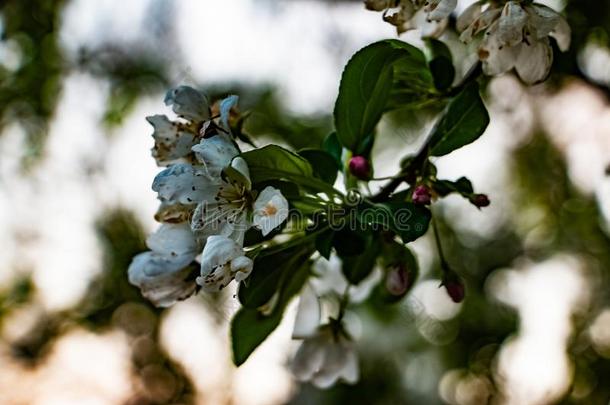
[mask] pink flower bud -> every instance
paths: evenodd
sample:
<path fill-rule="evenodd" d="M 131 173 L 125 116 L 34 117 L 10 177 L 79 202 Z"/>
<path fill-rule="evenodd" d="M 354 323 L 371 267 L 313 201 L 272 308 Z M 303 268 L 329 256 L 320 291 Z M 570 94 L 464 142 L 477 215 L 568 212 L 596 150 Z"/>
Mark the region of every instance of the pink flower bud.
<path fill-rule="evenodd" d="M 410 286 L 411 281 L 407 269 L 403 266 L 395 266 L 390 268 L 388 272 L 386 277 L 385 284 L 387 290 L 391 295 L 396 296 L 400 296 L 404 295 Z"/>
<path fill-rule="evenodd" d="M 364 180 L 368 180 L 371 175 L 371 167 L 369 161 L 363 156 L 356 155 L 351 158 L 349 162 L 349 170 L 352 175 L 359 179 Z"/>
<path fill-rule="evenodd" d="M 470 197 L 470 202 L 478 208 L 486 207 L 490 205 L 490 201 L 486 194 L 476 194 Z"/>
<path fill-rule="evenodd" d="M 431 195 L 429 190 L 426 186 L 422 185 L 418 185 L 415 189 L 412 194 L 412 199 L 415 204 L 427 205 L 431 203 Z"/>
<path fill-rule="evenodd" d="M 454 279 L 456 280 L 451 280 L 444 283 L 446 289 L 448 294 L 454 303 L 459 303 L 463 301 L 465 297 L 465 287 L 461 281 Z"/>

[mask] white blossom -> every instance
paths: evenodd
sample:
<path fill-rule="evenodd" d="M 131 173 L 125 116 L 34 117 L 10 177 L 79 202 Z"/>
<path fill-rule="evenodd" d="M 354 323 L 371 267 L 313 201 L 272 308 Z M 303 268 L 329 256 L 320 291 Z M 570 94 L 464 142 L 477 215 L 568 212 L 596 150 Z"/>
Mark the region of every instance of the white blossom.
<path fill-rule="evenodd" d="M 297 351 L 291 365 L 292 372 L 299 381 L 310 382 L 318 388 L 328 388 L 340 380 L 352 384 L 358 381 L 359 373 L 358 358 L 352 342 L 337 326 L 325 325 L 318 328 L 314 335 L 305 339 Z"/>
<path fill-rule="evenodd" d="M 218 134 L 208 138 L 203 139 L 199 144 L 192 146 L 192 150 L 195 154 L 197 161 L 204 166 L 206 174 L 211 178 L 220 178 L 221 171 L 228 166 L 233 158 L 240 153 L 232 141 L 229 135 L 225 134 Z"/>
<path fill-rule="evenodd" d="M 146 243 L 150 250 L 135 256 L 128 270 L 128 276 L 130 283 L 140 288 L 142 295 L 148 299 L 156 306 L 167 307 L 194 294 L 197 288 L 193 274 L 193 269 L 191 265 L 201 248 L 187 224 L 164 224 L 154 233 L 148 237 Z"/>
<path fill-rule="evenodd" d="M 246 230 L 253 224 L 266 235 L 286 220 L 288 216 L 288 203 L 279 190 L 272 187 L 265 188 L 253 203 L 250 177 L 247 164 L 244 159 L 237 157 L 231 163 L 232 171 L 227 173 L 221 183 L 217 185 L 213 191 L 214 196 L 201 202 L 195 210 L 191 222 L 192 230 L 201 236 L 218 235 L 228 237 L 242 244 Z"/>
<path fill-rule="evenodd" d="M 158 174 L 155 178 L 152 185 L 152 189 L 158 193 L 159 200 L 171 204 L 194 204 L 206 200 L 212 199 L 215 195 L 215 186 L 220 183 L 220 179 L 208 177 L 203 168 L 198 168 L 189 164 L 179 163 L 170 166 Z"/>
<path fill-rule="evenodd" d="M 276 228 L 286 220 L 288 216 L 288 202 L 279 190 L 268 185 L 259 195 L 254 203 L 253 225 L 262 231 L 263 236 L 269 234 L 272 230 Z"/>
<path fill-rule="evenodd" d="M 446 27 L 448 18 L 455 8 L 458 0 L 365 0 L 365 5 L 367 9 L 375 11 L 383 11 L 383 20 L 395 26 L 398 34 L 414 29 L 420 28 L 422 32 L 422 36 L 427 37 L 436 37 L 440 36 Z"/>
<path fill-rule="evenodd" d="M 315 263 L 313 269 L 314 277 L 312 277 L 310 282 L 314 290 L 318 296 L 333 295 L 342 296 L 347 290 L 350 302 L 357 303 L 364 301 L 381 278 L 381 272 L 379 268 L 375 268 L 368 277 L 363 280 L 357 285 L 349 285 L 348 281 L 345 277 L 342 270 L 342 261 L 337 255 L 333 253 L 328 260 L 324 258 L 319 258 Z"/>
<path fill-rule="evenodd" d="M 207 98 L 200 92 L 188 86 L 180 86 L 168 91 L 164 100 L 165 104 L 169 106 L 171 105 L 174 113 L 183 118 L 192 122 L 202 122 L 208 120 L 210 117 L 210 111 Z"/>
<path fill-rule="evenodd" d="M 145 118 L 154 128 L 153 136 L 155 144 L 151 151 L 154 158 L 159 166 L 164 166 L 178 162 L 192 153 L 191 148 L 197 141 L 198 136 L 185 124 L 171 121 L 164 115 L 153 115 Z"/>
<path fill-rule="evenodd" d="M 491 5 L 484 9 L 483 2 L 477 2 L 465 10 L 458 20 L 457 27 L 462 30 L 461 39 L 465 42 L 469 42 L 481 32 L 486 31 L 480 45 L 478 53 L 483 65 L 484 73 L 490 75 L 498 75 L 509 71 L 514 68 L 521 79 L 528 84 L 540 82 L 548 76 L 552 65 L 553 55 L 548 36 L 554 37 L 561 51 L 569 49 L 570 39 L 570 28 L 565 19 L 558 13 L 546 6 L 534 3 L 529 5 L 518 1 L 509 1 L 502 7 Z"/>
<path fill-rule="evenodd" d="M 231 239 L 224 236 L 214 235 L 207 238 L 206 244 L 203 250 L 201 261 L 201 274 L 195 281 L 206 291 L 213 292 L 217 292 L 221 290 L 225 287 L 234 279 L 239 282 L 247 278 L 252 270 L 253 264 L 252 260 L 245 256 L 243 249 L 238 243 Z"/>

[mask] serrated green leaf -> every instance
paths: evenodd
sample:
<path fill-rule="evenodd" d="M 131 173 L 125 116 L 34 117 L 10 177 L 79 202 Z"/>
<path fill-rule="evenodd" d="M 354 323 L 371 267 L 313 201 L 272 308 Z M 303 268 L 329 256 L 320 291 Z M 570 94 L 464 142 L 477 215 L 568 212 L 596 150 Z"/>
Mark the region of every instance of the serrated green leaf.
<path fill-rule="evenodd" d="M 310 163 L 304 158 L 288 150 L 276 145 L 269 145 L 264 147 L 242 153 L 240 156 L 245 159 L 248 165 L 252 182 L 256 183 L 273 180 L 285 180 L 290 181 L 302 187 L 329 194 L 336 194 L 337 192 L 327 183 L 319 179 L 314 177 L 314 172 Z"/>
<path fill-rule="evenodd" d="M 473 142 L 481 136 L 489 123 L 489 116 L 486 108 L 479 94 L 479 88 L 476 82 L 472 82 L 449 103 L 442 116 L 433 130 L 428 143 L 431 156 L 442 156 Z"/>
<path fill-rule="evenodd" d="M 248 165 L 250 172 L 250 177 L 254 183 L 270 180 L 277 180 L 287 176 L 294 176 L 313 177 L 313 170 L 310 164 L 302 157 L 288 150 L 276 145 L 269 145 L 267 146 L 242 153 L 241 157 L 245 159 Z"/>
<path fill-rule="evenodd" d="M 337 137 L 341 144 L 352 151 L 357 152 L 362 149 L 361 141 L 372 134 L 386 107 L 394 86 L 394 74 L 395 64 L 400 70 L 400 76 L 407 84 L 411 81 L 410 74 L 414 72 L 413 77 L 417 77 L 419 71 L 428 71 L 423 53 L 418 49 L 404 42 L 397 40 L 384 40 L 370 45 L 357 52 L 347 64 L 343 72 L 337 100 L 335 104 L 334 114 Z"/>

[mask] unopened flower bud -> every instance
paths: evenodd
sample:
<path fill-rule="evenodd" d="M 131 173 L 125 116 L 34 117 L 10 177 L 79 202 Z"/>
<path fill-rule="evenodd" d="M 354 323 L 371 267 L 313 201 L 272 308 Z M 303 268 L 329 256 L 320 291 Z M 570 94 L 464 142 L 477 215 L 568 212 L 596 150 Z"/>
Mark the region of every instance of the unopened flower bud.
<path fill-rule="evenodd" d="M 450 280 L 443 282 L 448 294 L 454 303 L 458 303 L 462 302 L 465 297 L 465 286 L 459 279 L 455 278 Z"/>
<path fill-rule="evenodd" d="M 475 194 L 470 197 L 470 202 L 478 208 L 486 207 L 490 205 L 490 201 L 487 195 L 483 194 Z"/>
<path fill-rule="evenodd" d="M 369 162 L 364 156 L 356 155 L 351 158 L 349 162 L 349 170 L 352 175 L 361 180 L 368 180 L 371 176 L 371 167 Z"/>
<path fill-rule="evenodd" d="M 385 285 L 387 290 L 391 295 L 396 296 L 400 296 L 404 295 L 409 288 L 411 281 L 407 269 L 403 266 L 397 266 L 390 268 L 386 276 Z"/>
<path fill-rule="evenodd" d="M 412 199 L 415 204 L 427 205 L 431 203 L 431 196 L 430 191 L 427 187 L 423 185 L 418 185 L 415 189 L 412 194 Z"/>

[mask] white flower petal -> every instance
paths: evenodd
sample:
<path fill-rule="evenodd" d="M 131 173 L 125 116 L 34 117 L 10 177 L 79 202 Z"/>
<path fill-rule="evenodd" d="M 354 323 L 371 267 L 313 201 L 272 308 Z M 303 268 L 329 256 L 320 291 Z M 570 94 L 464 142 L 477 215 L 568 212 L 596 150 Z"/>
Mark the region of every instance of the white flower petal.
<path fill-rule="evenodd" d="M 458 17 L 456 23 L 456 29 L 460 32 L 465 30 L 477 19 L 481 16 L 482 10 L 482 1 L 477 1 L 466 8 Z"/>
<path fill-rule="evenodd" d="M 534 4 L 526 7 L 529 14 L 530 21 L 529 25 L 536 39 L 541 39 L 547 37 L 555 28 L 559 22 L 561 17 L 558 13 L 549 7 L 541 4 Z"/>
<path fill-rule="evenodd" d="M 321 309 L 319 299 L 313 288 L 310 284 L 306 284 L 301 293 L 293 330 L 292 335 L 292 339 L 303 339 L 307 337 L 312 336 L 320 325 Z"/>
<path fill-rule="evenodd" d="M 297 380 L 303 382 L 310 381 L 318 370 L 319 370 L 323 367 L 325 358 L 325 345 L 328 343 L 326 339 L 319 337 L 314 337 L 303 341 L 296 353 L 291 364 L 291 370 Z"/>
<path fill-rule="evenodd" d="M 189 254 L 196 257 L 199 247 L 194 235 L 189 225 L 185 223 L 180 224 L 162 224 L 156 232 L 148 236 L 146 243 L 149 249 L 162 255 L 175 257 Z"/>
<path fill-rule="evenodd" d="M 199 204 L 193 213 L 191 221 L 191 229 L 199 238 L 204 239 L 212 235 L 219 235 L 227 237 L 234 240 L 241 246 L 243 243 L 245 232 L 250 228 L 245 211 L 240 211 L 236 208 L 215 202 L 211 203 L 204 202 Z"/>
<path fill-rule="evenodd" d="M 322 258 L 315 261 L 314 266 L 314 274 L 318 277 L 312 277 L 310 281 L 318 295 L 322 296 L 327 294 L 332 293 L 342 296 L 345 292 L 348 286 L 348 283 L 342 271 L 342 263 L 340 258 L 336 254 L 332 254 L 329 260 Z"/>
<path fill-rule="evenodd" d="M 244 176 L 246 183 L 246 188 L 249 189 L 251 188 L 251 184 L 249 168 L 246 161 L 243 158 L 239 157 L 235 157 L 231 162 L 231 166 Z"/>
<path fill-rule="evenodd" d="M 246 257 L 242 247 L 233 240 L 223 236 L 213 235 L 208 238 L 202 254 L 201 263 L 201 276 L 196 279 L 197 283 L 202 286 L 204 290 L 212 292 L 218 292 L 229 284 L 233 279 L 237 277 L 241 280 L 245 279 L 250 274 L 253 264 L 252 260 Z"/>
<path fill-rule="evenodd" d="M 569 25 L 566 20 L 561 16 L 558 22 L 553 31 L 549 35 L 555 39 L 559 48 L 562 52 L 566 52 L 570 48 L 571 40 L 571 29 Z"/>
<path fill-rule="evenodd" d="M 331 387 L 333 385 L 343 376 L 346 365 L 348 365 L 348 360 L 350 348 L 340 342 L 331 341 L 326 347 L 325 354 L 325 359 L 323 367 L 315 374 L 311 381 L 313 385 L 319 388 L 324 389 Z"/>
<path fill-rule="evenodd" d="M 212 200 L 217 194 L 219 181 L 214 181 L 209 178 L 189 164 L 175 164 L 160 172 L 155 178 L 153 182 L 152 189 L 158 193 L 158 198 L 162 201 L 170 203 L 178 203 L 188 205 L 207 200 Z"/>
<path fill-rule="evenodd" d="M 166 105 L 171 105 L 174 112 L 178 115 L 190 121 L 199 122 L 207 120 L 210 118 L 209 105 L 205 96 L 196 90 L 188 86 L 181 86 L 169 90 L 166 95 L 164 101 Z"/>
<path fill-rule="evenodd" d="M 528 84 L 533 84 L 544 80 L 548 75 L 552 66 L 553 56 L 552 48 L 550 47 L 548 38 L 534 43 L 530 45 L 525 44 L 521 45 L 520 50 L 516 64 L 516 69 L 519 76 L 522 80 Z"/>
<path fill-rule="evenodd" d="M 155 220 L 159 222 L 174 223 L 178 223 L 185 222 L 189 221 L 193 211 L 195 209 L 195 205 L 190 204 L 188 205 L 178 203 L 174 203 L 174 204 L 162 201 L 154 216 Z"/>
<path fill-rule="evenodd" d="M 187 298 L 195 293 L 197 288 L 193 275 L 193 269 L 196 273 L 196 267 L 189 266 L 195 256 L 188 254 L 176 256 L 167 256 L 159 254 L 155 252 L 144 252 L 134 257 L 128 269 L 128 278 L 130 283 L 140 288 L 143 296 L 152 302 L 155 306 L 162 307 L 170 306 L 176 302 Z"/>
<path fill-rule="evenodd" d="M 470 42 L 473 38 L 475 36 L 481 32 L 490 28 L 490 29 L 486 35 L 491 35 L 492 33 L 491 26 L 501 14 L 501 9 L 497 8 L 489 8 L 483 11 L 479 17 L 475 19 L 473 23 L 468 26 L 468 28 L 461 33 L 460 38 L 461 41 L 466 43 Z M 495 29 L 497 29 L 497 24 L 495 24 Z"/>
<path fill-rule="evenodd" d="M 525 25 L 528 20 L 528 15 L 524 8 L 518 3 L 514 1 L 509 1 L 504 7 L 500 16 L 497 30 L 498 40 L 501 46 L 515 46 L 523 41 L 523 33 Z"/>
<path fill-rule="evenodd" d="M 253 224 L 262 231 L 263 236 L 265 236 L 280 225 L 288 218 L 289 212 L 288 202 L 279 190 L 273 187 L 268 186 L 261 192 L 254 203 Z"/>
<path fill-rule="evenodd" d="M 359 370 L 358 357 L 354 349 L 348 351 L 347 355 L 347 359 L 345 361 L 344 366 L 342 370 L 341 379 L 349 384 L 355 384 L 359 379 Z"/>
<path fill-rule="evenodd" d="M 457 0 L 429 0 L 423 10 L 428 13 L 428 19 L 434 21 L 440 21 L 449 17 L 450 15 L 455 9 L 457 5 Z"/>
<path fill-rule="evenodd" d="M 231 161 L 239 152 L 229 135 L 220 133 L 209 138 L 202 139 L 199 144 L 192 146 L 192 150 L 195 154 L 198 161 L 204 165 L 208 175 L 213 178 L 219 178 L 222 170 L 229 165 Z"/>
<path fill-rule="evenodd" d="M 297 379 L 301 381 L 309 381 L 319 388 L 327 388 L 333 385 L 340 379 L 348 383 L 355 383 L 359 375 L 357 356 L 352 343 L 341 335 L 335 337 L 330 325 L 321 326 L 313 337 L 305 339 L 297 351 L 291 365 L 291 369 Z"/>
<path fill-rule="evenodd" d="M 145 118 L 154 127 L 154 131 L 152 135 L 155 141 L 155 145 L 152 149 L 152 155 L 159 166 L 165 166 L 175 162 L 191 153 L 191 148 L 196 141 L 196 135 L 188 131 L 185 126 L 175 122 L 170 121 L 165 115 L 153 115 Z"/>
<path fill-rule="evenodd" d="M 514 67 L 516 58 L 518 53 L 518 47 L 505 46 L 501 44 L 495 31 L 491 31 L 490 35 L 486 35 L 486 37 L 479 48 L 479 58 L 483 63 L 482 67 L 485 74 L 490 75 L 498 75 L 506 72 L 510 70 Z"/>
<path fill-rule="evenodd" d="M 253 263 L 251 259 L 245 256 L 237 257 L 231 261 L 231 271 L 234 275 L 235 280 L 238 282 L 245 280 L 249 275 L 252 269 Z"/>
<path fill-rule="evenodd" d="M 220 103 L 220 120 L 222 127 L 228 131 L 230 130 L 229 120 L 231 108 L 237 105 L 239 97 L 235 95 L 231 95 L 224 99 Z"/>

